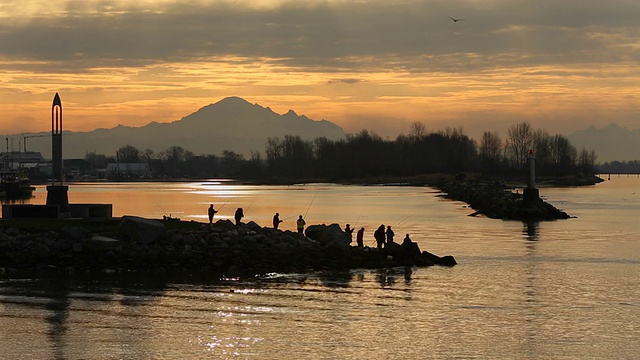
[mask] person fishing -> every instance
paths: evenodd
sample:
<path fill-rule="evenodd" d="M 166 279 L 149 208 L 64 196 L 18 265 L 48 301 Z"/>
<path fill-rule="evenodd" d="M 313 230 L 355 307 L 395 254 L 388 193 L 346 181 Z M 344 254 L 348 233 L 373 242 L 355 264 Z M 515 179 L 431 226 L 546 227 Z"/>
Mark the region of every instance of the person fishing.
<path fill-rule="evenodd" d="M 351 243 L 352 241 L 352 235 L 354 230 L 355 229 L 350 227 L 350 224 L 346 224 L 346 225 L 344 230 L 348 237 L 349 237 L 350 241 Z"/>
<path fill-rule="evenodd" d="M 283 222 L 283 220 L 279 219 L 279 213 L 276 213 L 273 218 L 273 228 L 277 230 L 279 226 L 279 224 Z"/>
<path fill-rule="evenodd" d="M 379 227 L 374 233 L 374 238 L 377 244 L 377 248 L 378 250 L 382 249 L 383 246 L 385 242 L 385 227 L 382 223 Z"/>
<path fill-rule="evenodd" d="M 241 220 L 244 216 L 243 209 L 241 208 L 237 208 L 237 209 L 234 216 L 236 224 L 237 225 L 239 225 Z"/>
<path fill-rule="evenodd" d="M 208 213 L 209 223 L 211 224 L 213 221 L 214 216 L 218 211 L 214 209 L 214 205 L 212 203 L 208 209 Z"/>
<path fill-rule="evenodd" d="M 304 220 L 302 215 L 301 214 L 297 220 L 297 229 L 298 233 L 302 234 L 304 230 L 304 227 L 306 224 L 305 220 Z"/>
<path fill-rule="evenodd" d="M 358 248 L 359 247 L 364 247 L 363 239 L 364 237 L 364 231 L 366 230 L 362 226 L 360 230 L 358 230 L 356 238 Z"/>
<path fill-rule="evenodd" d="M 395 234 L 390 225 L 388 227 L 387 225 L 386 236 L 386 243 L 389 244 L 393 243 L 394 238 Z"/>

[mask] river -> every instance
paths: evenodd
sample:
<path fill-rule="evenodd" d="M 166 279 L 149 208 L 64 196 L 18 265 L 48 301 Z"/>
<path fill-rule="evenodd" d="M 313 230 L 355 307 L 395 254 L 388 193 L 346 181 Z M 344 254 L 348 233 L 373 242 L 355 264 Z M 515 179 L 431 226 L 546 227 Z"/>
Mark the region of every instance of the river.
<path fill-rule="evenodd" d="M 575 218 L 532 224 L 466 216 L 473 212 L 463 203 L 443 199 L 435 189 L 425 187 L 306 184 L 291 186 L 244 186 L 216 180 L 182 183 L 69 183 L 70 203 L 112 203 L 114 216 L 137 215 L 152 218 L 168 216 L 205 223 L 209 203 L 220 210 L 215 218 L 231 218 L 236 208 L 243 207 L 247 220 L 269 227 L 274 213 L 279 211 L 283 229 L 294 229 L 296 217 L 303 214 L 308 224 L 337 223 L 365 229 L 365 243 L 373 244 L 373 232 L 380 224 L 391 225 L 399 242 L 406 233 L 423 249 L 439 255 L 453 255 L 460 264 L 452 268 L 441 267 L 376 270 L 354 270 L 342 273 L 270 274 L 254 279 L 222 279 L 218 281 L 176 281 L 112 275 L 50 279 L 0 277 L 0 358 L 5 359 L 393 359 L 552 359 L 634 359 L 640 350 L 640 177 L 611 175 L 611 179 L 595 186 L 570 188 L 541 188 L 541 196 Z M 39 185 L 30 203 L 45 203 L 46 188 Z"/>

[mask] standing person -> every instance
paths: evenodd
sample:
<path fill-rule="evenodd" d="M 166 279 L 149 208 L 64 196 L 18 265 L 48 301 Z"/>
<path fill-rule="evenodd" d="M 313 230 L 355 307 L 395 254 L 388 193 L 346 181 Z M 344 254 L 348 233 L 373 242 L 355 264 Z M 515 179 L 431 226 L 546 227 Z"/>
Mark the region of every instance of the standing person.
<path fill-rule="evenodd" d="M 282 220 L 280 220 L 279 217 L 279 213 L 276 213 L 273 218 L 273 225 L 274 229 L 278 229 L 280 223 L 284 221 Z"/>
<path fill-rule="evenodd" d="M 297 231 L 302 234 L 304 230 L 304 225 L 305 227 L 306 223 L 302 216 L 303 215 L 300 215 L 297 221 Z"/>
<path fill-rule="evenodd" d="M 238 225 L 240 224 L 240 220 L 244 217 L 243 210 L 242 208 L 238 208 L 235 213 L 234 219 L 235 218 L 236 225 Z"/>
<path fill-rule="evenodd" d="M 354 229 L 350 227 L 350 224 L 346 224 L 345 228 L 345 232 L 348 236 L 350 240 L 351 243 L 352 241 L 352 236 Z"/>
<path fill-rule="evenodd" d="M 208 213 L 209 223 L 211 224 L 213 221 L 214 216 L 218 211 L 214 209 L 214 205 L 212 203 L 208 209 Z"/>
<path fill-rule="evenodd" d="M 391 226 L 387 226 L 386 236 L 387 244 L 393 243 L 394 238 L 395 234 L 393 230 L 392 231 Z"/>
<path fill-rule="evenodd" d="M 374 237 L 376 241 L 377 245 L 377 249 L 381 250 L 385 241 L 385 226 L 382 224 L 374 233 Z"/>
<path fill-rule="evenodd" d="M 362 247 L 365 245 L 363 244 L 364 230 L 365 230 L 363 226 L 357 233 L 357 245 L 358 247 Z"/>

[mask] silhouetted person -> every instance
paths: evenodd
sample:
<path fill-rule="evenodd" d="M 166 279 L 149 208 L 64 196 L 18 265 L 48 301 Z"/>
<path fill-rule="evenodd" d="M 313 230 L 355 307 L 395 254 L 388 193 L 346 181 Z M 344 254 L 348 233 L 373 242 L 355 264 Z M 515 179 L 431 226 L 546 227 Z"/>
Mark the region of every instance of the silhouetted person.
<path fill-rule="evenodd" d="M 297 221 L 297 231 L 302 234 L 304 230 L 304 225 L 305 227 L 306 223 L 302 216 L 303 215 L 300 215 Z"/>
<path fill-rule="evenodd" d="M 363 226 L 357 233 L 357 245 L 358 247 L 362 247 L 364 246 L 363 242 L 364 232 L 365 230 Z"/>
<path fill-rule="evenodd" d="M 404 247 L 408 247 L 412 242 L 409 236 L 409 234 L 406 234 L 406 235 L 403 241 L 402 246 Z"/>
<path fill-rule="evenodd" d="M 374 233 L 374 237 L 376 241 L 378 249 L 382 249 L 383 245 L 385 242 L 385 229 L 384 225 L 380 225 L 380 226 Z"/>
<path fill-rule="evenodd" d="M 345 228 L 345 232 L 348 236 L 350 240 L 351 243 L 352 241 L 352 236 L 354 229 L 350 227 L 350 224 L 346 224 Z"/>
<path fill-rule="evenodd" d="M 211 224 L 213 221 L 214 216 L 218 211 L 214 209 L 214 205 L 212 203 L 208 209 L 208 213 L 209 223 Z"/>
<path fill-rule="evenodd" d="M 235 213 L 234 217 L 235 219 L 236 225 L 239 225 L 242 218 L 244 217 L 243 210 L 242 208 L 238 208 Z"/>
<path fill-rule="evenodd" d="M 394 238 L 395 234 L 391 228 L 391 226 L 387 226 L 386 236 L 386 240 L 387 244 L 393 243 Z"/>
<path fill-rule="evenodd" d="M 284 221 L 282 220 L 280 220 L 279 217 L 279 213 L 276 213 L 273 218 L 273 225 L 274 229 L 278 229 L 280 223 Z"/>

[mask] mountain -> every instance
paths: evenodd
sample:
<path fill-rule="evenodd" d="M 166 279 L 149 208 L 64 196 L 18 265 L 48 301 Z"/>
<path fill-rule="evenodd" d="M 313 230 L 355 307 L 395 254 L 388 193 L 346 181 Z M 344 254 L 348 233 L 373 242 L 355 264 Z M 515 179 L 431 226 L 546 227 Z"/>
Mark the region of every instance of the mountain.
<path fill-rule="evenodd" d="M 614 124 L 611 124 L 604 128 L 596 128 L 592 126 L 583 130 L 578 131 L 566 136 L 569 140 L 579 151 L 583 148 L 596 151 L 597 157 L 597 162 L 602 163 L 616 160 L 621 161 L 640 160 L 640 129 L 632 131 Z"/>
<path fill-rule="evenodd" d="M 264 154 L 267 137 L 278 137 L 282 139 L 285 135 L 299 136 L 305 140 L 312 140 L 318 137 L 325 137 L 335 140 L 345 137 L 344 129 L 326 120 L 317 121 L 289 110 L 286 114 L 280 115 L 267 108 L 251 103 L 238 97 L 228 97 L 216 103 L 208 105 L 181 119 L 170 123 L 153 122 L 141 127 L 131 127 L 120 125 L 110 129 L 98 129 L 88 132 L 63 132 L 63 158 L 84 158 L 87 151 L 114 157 L 117 150 L 128 144 L 140 150 L 151 149 L 156 153 L 173 146 L 179 146 L 196 154 L 209 154 L 220 155 L 225 149 L 244 154 L 246 158 L 252 150 Z M 31 141 L 27 139 L 28 151 L 41 151 L 45 158 L 51 158 L 51 142 L 44 139 Z M 28 137 L 39 137 L 50 133 L 24 134 Z"/>

